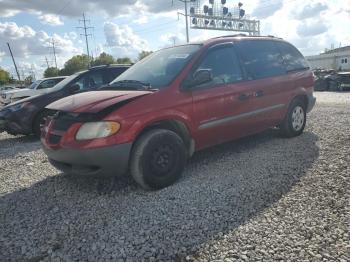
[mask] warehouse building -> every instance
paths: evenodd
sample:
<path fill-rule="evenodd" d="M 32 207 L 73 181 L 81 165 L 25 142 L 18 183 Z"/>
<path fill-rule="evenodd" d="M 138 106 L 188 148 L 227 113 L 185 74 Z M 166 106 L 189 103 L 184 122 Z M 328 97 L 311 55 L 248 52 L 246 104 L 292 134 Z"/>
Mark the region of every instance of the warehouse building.
<path fill-rule="evenodd" d="M 333 69 L 339 71 L 350 71 L 350 46 L 345 46 L 347 47 L 342 47 L 330 50 L 327 51 L 318 55 L 311 56 L 307 56 L 306 58 L 309 62 L 312 69 Z"/>

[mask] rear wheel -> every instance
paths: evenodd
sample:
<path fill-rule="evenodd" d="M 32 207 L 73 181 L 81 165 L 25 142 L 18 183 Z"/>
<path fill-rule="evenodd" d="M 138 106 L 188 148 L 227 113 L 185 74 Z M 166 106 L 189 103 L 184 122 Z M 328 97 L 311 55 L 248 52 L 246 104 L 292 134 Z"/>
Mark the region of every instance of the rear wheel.
<path fill-rule="evenodd" d="M 47 110 L 40 112 L 35 118 L 33 125 L 33 131 L 34 135 L 38 138 L 40 138 L 41 134 L 41 127 L 45 124 L 46 118 L 53 115 L 53 113 Z"/>
<path fill-rule="evenodd" d="M 281 132 L 283 136 L 288 137 L 294 137 L 300 135 L 303 131 L 305 127 L 306 121 L 306 106 L 304 102 L 300 99 L 294 99 L 290 105 L 286 116 L 283 122 L 280 127 Z"/>
<path fill-rule="evenodd" d="M 133 178 L 139 185 L 145 189 L 160 189 L 171 185 L 179 179 L 183 171 L 187 158 L 187 151 L 182 139 L 175 133 L 169 130 L 159 129 L 153 129 L 141 136 L 135 143 L 132 153 L 130 165 L 130 171 Z"/>

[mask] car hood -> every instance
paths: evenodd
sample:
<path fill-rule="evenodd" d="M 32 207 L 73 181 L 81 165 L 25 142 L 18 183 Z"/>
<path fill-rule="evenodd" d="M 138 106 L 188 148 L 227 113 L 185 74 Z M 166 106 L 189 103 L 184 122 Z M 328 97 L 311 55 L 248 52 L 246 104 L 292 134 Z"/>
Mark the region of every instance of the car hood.
<path fill-rule="evenodd" d="M 65 112 L 84 113 L 97 113 L 109 107 L 117 104 L 123 102 L 154 93 L 149 91 L 91 91 L 70 96 L 59 100 L 47 106 L 46 108 Z"/>
<path fill-rule="evenodd" d="M 24 89 L 20 89 L 5 91 L 2 93 L 9 94 L 13 94 L 25 92 L 29 91 L 32 89 L 25 88 Z"/>

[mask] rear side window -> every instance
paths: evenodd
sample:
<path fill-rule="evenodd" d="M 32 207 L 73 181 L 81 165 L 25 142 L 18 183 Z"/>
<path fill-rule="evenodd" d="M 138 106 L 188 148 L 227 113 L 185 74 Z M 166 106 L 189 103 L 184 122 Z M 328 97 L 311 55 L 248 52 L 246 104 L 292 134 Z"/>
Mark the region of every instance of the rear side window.
<path fill-rule="evenodd" d="M 77 81 L 71 85 L 78 84 L 80 88 L 80 90 L 84 90 L 95 89 L 103 85 L 104 84 L 101 70 L 97 70 L 95 71 L 91 71 L 87 73 Z"/>
<path fill-rule="evenodd" d="M 57 84 L 57 81 L 54 79 L 50 79 L 52 80 L 46 80 L 41 83 L 37 88 L 38 89 L 42 89 L 51 88 Z"/>
<path fill-rule="evenodd" d="M 243 41 L 239 42 L 235 45 L 239 53 L 249 78 L 254 79 L 258 79 L 276 76 L 282 75 L 286 73 L 281 55 L 278 48 L 273 41 L 264 41 L 260 40 L 258 41 Z"/>
<path fill-rule="evenodd" d="M 117 67 L 115 68 L 110 68 L 104 72 L 104 78 L 105 84 L 107 84 L 114 80 L 117 77 L 129 68 L 125 67 Z"/>
<path fill-rule="evenodd" d="M 276 44 L 279 48 L 283 58 L 286 68 L 287 71 L 295 71 L 307 69 L 309 68 L 309 64 L 308 63 L 301 53 L 293 46 L 287 43 L 283 42 L 277 42 Z"/>

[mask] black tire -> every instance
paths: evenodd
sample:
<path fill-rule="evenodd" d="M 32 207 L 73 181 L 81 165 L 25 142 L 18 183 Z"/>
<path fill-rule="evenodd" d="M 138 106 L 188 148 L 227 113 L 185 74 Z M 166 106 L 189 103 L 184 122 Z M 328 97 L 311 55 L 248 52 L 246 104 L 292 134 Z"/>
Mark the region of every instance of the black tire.
<path fill-rule="evenodd" d="M 169 130 L 159 129 L 153 129 L 141 136 L 136 142 L 133 148 L 130 163 L 130 172 L 134 180 L 143 188 L 147 190 L 157 190 L 168 186 L 174 183 L 180 178 L 186 163 L 188 156 L 186 148 L 182 139 L 175 133 Z"/>
<path fill-rule="evenodd" d="M 38 138 L 40 138 L 41 134 L 41 125 L 43 125 L 44 124 L 46 119 L 48 116 L 52 116 L 53 114 L 52 112 L 48 110 L 41 111 L 43 112 L 38 113 L 34 120 L 32 130 L 33 130 L 33 134 Z"/>
<path fill-rule="evenodd" d="M 297 98 L 292 101 L 289 107 L 287 114 L 280 127 L 281 134 L 285 137 L 293 137 L 298 136 L 302 134 L 306 124 L 306 106 L 304 102 L 300 99 Z M 300 120 L 303 118 L 303 119 L 302 123 L 296 120 Z M 293 117 L 296 115 L 292 115 L 297 113 L 298 117 Z M 299 111 L 301 108 L 302 112 Z M 300 114 L 300 119 L 299 117 Z"/>

